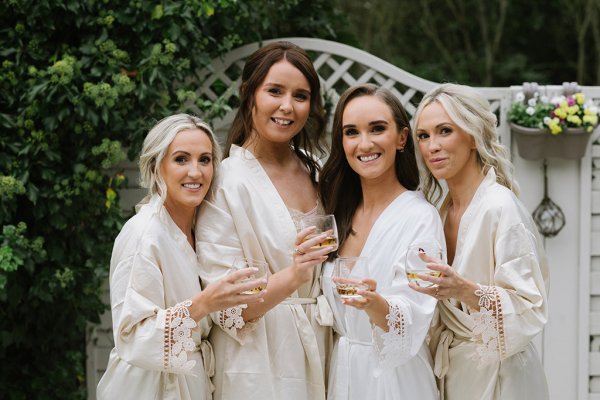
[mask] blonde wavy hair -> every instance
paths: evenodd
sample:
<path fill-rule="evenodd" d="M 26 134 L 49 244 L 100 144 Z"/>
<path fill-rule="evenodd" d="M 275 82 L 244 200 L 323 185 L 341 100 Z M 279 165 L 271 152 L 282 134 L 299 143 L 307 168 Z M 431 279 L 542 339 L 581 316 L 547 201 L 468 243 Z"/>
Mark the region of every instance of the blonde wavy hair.
<path fill-rule="evenodd" d="M 217 169 L 221 159 L 221 150 L 217 140 L 212 130 L 208 124 L 198 117 L 183 113 L 169 116 L 162 119 L 150 130 L 144 141 L 139 161 L 140 175 L 140 185 L 148 190 L 148 194 L 147 198 L 157 193 L 161 196 L 163 200 L 166 198 L 167 188 L 163 178 L 160 173 L 160 165 L 169 146 L 179 132 L 192 129 L 199 129 L 206 133 L 210 140 L 212 145 L 213 182 L 215 180 Z"/>
<path fill-rule="evenodd" d="M 417 130 L 419 119 L 424 108 L 436 101 L 441 104 L 453 122 L 461 129 L 474 138 L 476 144 L 477 160 L 484 174 L 492 167 L 496 170 L 497 183 L 506 187 L 518 195 L 519 187 L 513 176 L 514 168 L 510 160 L 510 154 L 508 149 L 500 143 L 497 131 L 497 117 L 491 110 L 490 103 L 474 89 L 469 86 L 447 83 L 435 88 L 426 94 L 419 105 L 414 115 L 413 124 L 413 140 L 418 144 Z M 416 152 L 421 178 L 421 189 L 428 201 L 436 205 L 442 197 L 443 191 L 439 182 L 426 167 L 418 145 L 416 145 Z"/>

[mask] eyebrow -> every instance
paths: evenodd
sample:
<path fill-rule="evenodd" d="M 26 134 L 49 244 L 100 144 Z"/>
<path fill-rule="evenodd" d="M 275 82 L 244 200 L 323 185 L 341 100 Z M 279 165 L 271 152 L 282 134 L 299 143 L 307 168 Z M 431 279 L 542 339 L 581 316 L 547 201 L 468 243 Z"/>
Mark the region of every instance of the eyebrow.
<path fill-rule="evenodd" d="M 171 156 L 173 156 L 177 154 L 181 154 L 189 156 L 191 156 L 191 153 L 188 152 L 183 150 L 176 150 L 171 153 Z M 212 152 L 203 152 L 205 153 L 201 153 L 200 156 L 211 155 L 212 157 Z"/>
<path fill-rule="evenodd" d="M 450 122 L 442 122 L 433 127 L 435 128 L 433 129 L 437 129 L 444 125 L 448 125 L 453 126 L 454 124 Z M 426 130 L 422 128 L 418 128 L 415 130 L 420 131 L 424 131 Z"/>
<path fill-rule="evenodd" d="M 368 125 L 370 126 L 382 124 L 388 125 L 389 123 L 388 121 L 384 120 L 376 120 L 375 121 L 371 121 Z M 356 125 L 354 124 L 346 124 L 348 125 L 343 125 L 342 129 L 344 129 L 356 127 Z"/>
<path fill-rule="evenodd" d="M 285 88 L 286 86 L 282 84 L 271 82 L 266 82 L 265 81 L 264 86 L 270 86 L 280 88 Z M 312 94 L 311 93 L 310 89 L 308 89 L 300 88 L 295 90 L 300 91 L 305 93 L 310 94 Z"/>

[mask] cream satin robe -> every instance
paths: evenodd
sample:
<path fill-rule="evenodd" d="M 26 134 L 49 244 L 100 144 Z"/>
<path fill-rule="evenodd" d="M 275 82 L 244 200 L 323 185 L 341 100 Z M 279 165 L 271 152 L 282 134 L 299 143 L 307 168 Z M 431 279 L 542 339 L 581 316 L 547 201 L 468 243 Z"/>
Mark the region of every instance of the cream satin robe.
<path fill-rule="evenodd" d="M 440 389 L 446 400 L 512 400 L 516 399 L 539 400 L 549 399 L 544 371 L 531 339 L 543 330 L 547 317 L 548 270 L 541 240 L 528 211 L 510 190 L 496 183 L 496 172 L 491 168 L 477 190 L 460 223 L 455 257 L 452 266 L 464 277 L 480 285 L 479 296 L 480 312 L 471 312 L 467 306 L 452 299 L 438 303 L 440 319 L 433 329 L 431 345 L 435 353 L 435 373 L 440 379 Z"/>
<path fill-rule="evenodd" d="M 212 389 L 210 377 L 214 371 L 211 346 L 205 339 L 210 331 L 210 318 L 204 318 L 199 325 L 190 317 L 186 306 L 191 304 L 190 299 L 201 290 L 197 269 L 197 258 L 184 233 L 177 227 L 164 207 L 159 196 L 155 195 L 124 226 L 115 241 L 111 260 L 110 277 L 110 291 L 115 347 L 111 352 L 107 369 L 97 387 L 97 399 L 102 400 L 129 399 L 210 400 Z"/>
<path fill-rule="evenodd" d="M 368 257 L 370 277 L 377 281 L 377 291 L 384 296 L 390 305 L 388 317 L 389 333 L 371 324 L 366 312 L 342 304 L 331 282 L 333 263 L 327 262 L 324 269 L 323 282 L 324 292 L 333 309 L 337 336 L 331 363 L 328 400 L 363 400 L 367 399 L 386 400 L 431 400 L 439 398 L 432 366 L 432 359 L 425 342 L 437 302 L 433 297 L 419 293 L 409 288 L 404 266 L 407 248 L 411 243 L 435 239 L 446 249 L 441 221 L 437 210 L 425 200 L 420 192 L 406 191 L 399 196 L 381 213 L 371 230 L 360 256 Z"/>
<path fill-rule="evenodd" d="M 297 291 L 289 298 L 252 323 L 244 323 L 239 307 L 213 314 L 216 325 L 209 336 L 215 350 L 216 370 L 213 382 L 216 386 L 214 397 L 218 400 L 321 400 L 325 398 L 325 363 L 331 340 L 332 313 L 325 299 L 320 293 L 320 268 L 316 268 L 314 280 Z M 272 274 L 291 265 L 296 232 L 292 216 L 266 173 L 252 153 L 233 144 L 229 157 L 222 162 L 210 200 L 203 202 L 196 227 L 196 238 L 202 267 L 200 274 L 204 282 L 211 282 L 221 278 L 229 272 L 233 260 L 238 256 L 267 261 Z"/>

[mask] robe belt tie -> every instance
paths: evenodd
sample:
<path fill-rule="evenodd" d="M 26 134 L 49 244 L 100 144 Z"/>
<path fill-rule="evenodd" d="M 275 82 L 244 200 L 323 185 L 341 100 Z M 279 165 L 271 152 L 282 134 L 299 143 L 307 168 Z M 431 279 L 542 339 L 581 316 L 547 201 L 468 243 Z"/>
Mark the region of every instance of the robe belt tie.
<path fill-rule="evenodd" d="M 347 342 L 353 345 L 372 346 L 374 345 L 372 341 L 363 341 L 346 337 Z"/>
<path fill-rule="evenodd" d="M 289 297 L 283 300 L 280 304 L 287 305 L 307 305 L 316 304 L 316 310 L 315 317 L 317 322 L 322 326 L 333 326 L 334 320 L 333 313 L 329 304 L 327 300 L 324 295 L 320 295 L 315 298 L 310 297 L 306 298 L 293 297 Z"/>
<path fill-rule="evenodd" d="M 444 387 L 445 389 L 444 380 L 449 368 L 449 350 L 452 343 L 455 339 L 463 341 L 470 341 L 469 338 L 456 335 L 451 329 L 446 329 L 441 332 L 434 359 L 434 375 L 439 379 L 440 395 L 440 399 L 445 399 Z"/>
<path fill-rule="evenodd" d="M 212 382 L 212 378 L 215 373 L 215 361 L 214 352 L 212 346 L 208 340 L 202 340 L 198 347 L 202 357 L 206 379 L 206 388 L 207 398 L 212 398 L 212 392 L 216 389 Z"/>
<path fill-rule="evenodd" d="M 297 304 L 301 305 L 312 304 L 316 304 L 317 302 L 317 298 L 303 298 L 289 297 L 285 299 L 279 304 L 290 305 Z"/>

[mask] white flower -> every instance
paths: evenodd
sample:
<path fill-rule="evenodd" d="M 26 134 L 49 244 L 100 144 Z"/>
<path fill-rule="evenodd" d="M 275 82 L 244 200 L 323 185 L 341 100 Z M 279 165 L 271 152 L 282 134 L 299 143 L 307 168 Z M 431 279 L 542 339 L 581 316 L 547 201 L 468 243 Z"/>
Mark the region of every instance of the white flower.
<path fill-rule="evenodd" d="M 527 114 L 531 116 L 532 115 L 535 113 L 535 108 L 530 106 L 531 107 L 527 107 L 526 112 Z"/>
<path fill-rule="evenodd" d="M 552 120 L 550 117 L 544 117 L 543 121 L 544 123 L 544 124 L 548 125 Z"/>
<path fill-rule="evenodd" d="M 599 111 L 597 106 L 593 105 L 594 106 L 591 106 L 587 109 L 593 114 L 597 114 L 598 112 Z"/>
<path fill-rule="evenodd" d="M 515 96 L 515 100 L 516 102 L 520 102 L 524 101 L 525 97 L 524 93 L 522 92 L 518 92 Z"/>
<path fill-rule="evenodd" d="M 549 102 L 549 98 L 546 96 L 541 96 L 540 99 L 541 102 L 545 104 L 547 104 Z"/>
<path fill-rule="evenodd" d="M 532 107 L 535 107 L 537 102 L 536 98 L 530 98 L 528 101 L 528 105 Z"/>
<path fill-rule="evenodd" d="M 559 105 L 561 102 L 566 100 L 565 96 L 561 96 L 563 95 L 559 96 L 555 96 L 551 99 L 551 103 L 555 105 Z"/>

